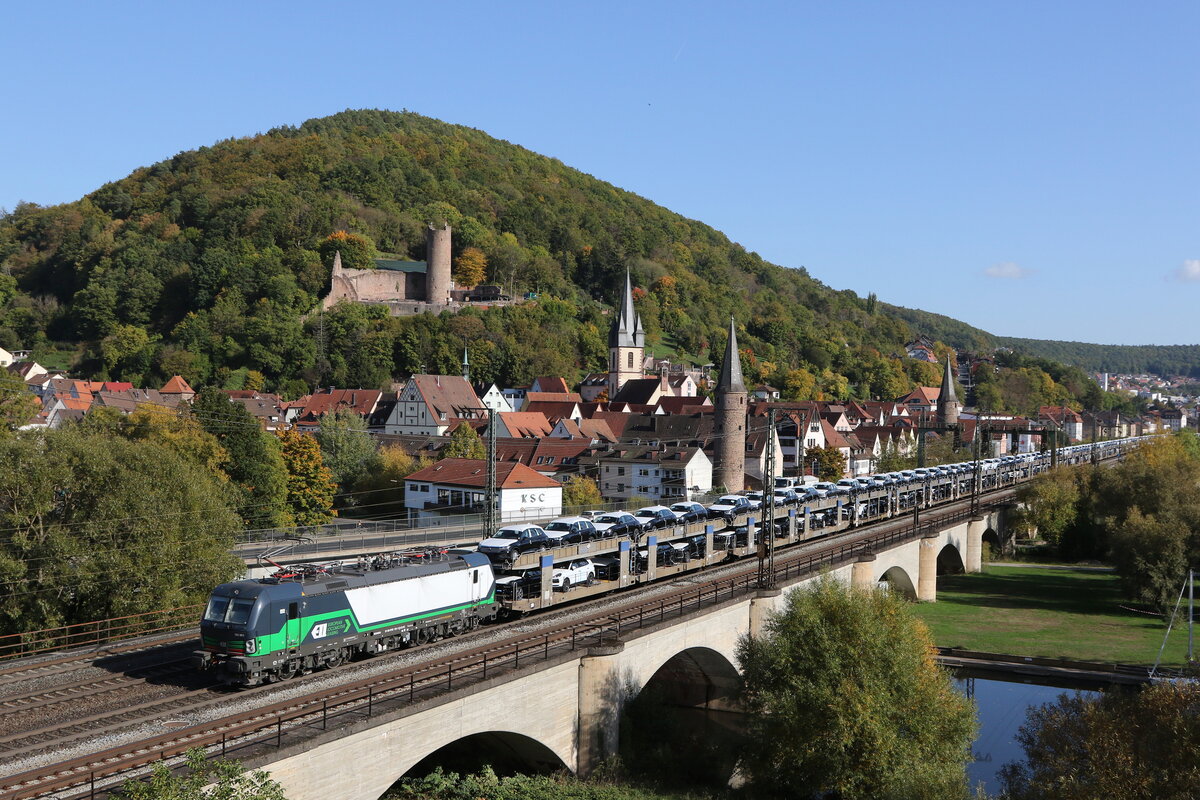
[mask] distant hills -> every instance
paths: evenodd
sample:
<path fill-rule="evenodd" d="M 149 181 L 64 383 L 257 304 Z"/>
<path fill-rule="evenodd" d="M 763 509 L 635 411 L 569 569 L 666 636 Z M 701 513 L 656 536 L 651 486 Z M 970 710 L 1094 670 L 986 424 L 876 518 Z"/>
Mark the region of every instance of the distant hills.
<path fill-rule="evenodd" d="M 472 129 L 405 112 L 349 111 L 179 154 L 106 185 L 76 202 L 46 208 L 23 204 L 0 219 L 0 346 L 29 348 L 94 375 L 153 383 L 178 372 L 195 385 L 260 385 L 294 395 L 317 385 L 378 386 L 414 370 L 457 370 L 463 347 L 469 348 L 475 377 L 519 385 L 540 374 L 562 374 L 570 379 L 605 368 L 608 313 L 628 268 L 639 291 L 638 305 L 653 352 L 703 364 L 721 352 L 729 314 L 737 318 L 747 380 L 773 382 L 791 396 L 893 396 L 935 379 L 928 366 L 902 357 L 905 343 L 921 333 L 960 349 L 984 350 L 999 345 L 1097 370 L 1191 372 L 1200 364 L 1200 347 L 1129 348 L 999 338 L 959 321 L 829 288 L 802 270 L 772 265 L 713 229 L 546 157 Z M 342 305 L 325 314 L 314 313 L 329 285 L 330 263 L 320 244 L 336 230 L 366 237 L 377 251 L 405 259 L 424 258 L 423 227 L 430 221 L 448 221 L 454 230 L 454 254 L 475 247 L 487 257 L 486 282 L 540 295 L 535 303 L 438 317 L 389 318 L 380 307 Z"/>
<path fill-rule="evenodd" d="M 1200 377 L 1200 345 L 1111 345 L 1066 341 L 997 336 L 958 320 L 931 312 L 888 305 L 887 309 L 927 336 L 943 341 L 955 348 L 977 352 L 985 352 L 1001 347 L 1006 347 L 1027 355 L 1076 366 L 1091 372 L 1128 373 L 1152 373 L 1167 376 L 1177 375 Z"/>

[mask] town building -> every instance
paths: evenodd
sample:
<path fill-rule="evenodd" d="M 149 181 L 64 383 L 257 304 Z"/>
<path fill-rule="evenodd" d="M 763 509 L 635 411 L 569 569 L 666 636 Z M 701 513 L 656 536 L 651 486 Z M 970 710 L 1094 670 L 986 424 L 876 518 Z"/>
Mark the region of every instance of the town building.
<path fill-rule="evenodd" d="M 650 501 L 668 504 L 710 492 L 712 488 L 712 463 L 700 447 L 690 446 L 678 447 L 659 442 L 649 445 L 635 445 L 619 444 L 596 456 L 601 494 L 606 500 L 617 501 L 644 498 Z"/>
<path fill-rule="evenodd" d="M 451 458 L 442 460 L 405 478 L 405 504 L 412 520 L 427 520 L 450 514 L 485 513 L 488 463 L 484 460 Z M 500 522 L 547 519 L 562 514 L 562 485 L 553 478 L 543 475 L 523 463 L 499 462 L 496 466 L 497 510 Z"/>
<path fill-rule="evenodd" d="M 460 376 L 449 376 L 418 374 L 410 377 L 407 383 L 397 389 L 397 402 L 384 427 L 384 431 L 389 434 L 422 434 L 436 436 L 444 435 L 461 420 L 481 419 L 487 417 L 483 405 L 469 382 Z"/>

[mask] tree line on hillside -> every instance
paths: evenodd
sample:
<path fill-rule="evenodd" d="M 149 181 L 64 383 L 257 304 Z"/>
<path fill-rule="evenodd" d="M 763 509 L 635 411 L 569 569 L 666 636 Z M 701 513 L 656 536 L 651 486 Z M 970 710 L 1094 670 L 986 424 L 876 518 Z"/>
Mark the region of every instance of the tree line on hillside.
<path fill-rule="evenodd" d="M 456 372 L 465 345 L 479 378 L 517 386 L 542 373 L 574 378 L 605 368 L 608 314 L 628 269 L 632 274 L 651 351 L 701 363 L 720 360 L 728 315 L 736 315 L 747 379 L 772 382 L 790 399 L 894 398 L 917 385 L 937 385 L 937 372 L 901 356 L 916 328 L 885 303 L 828 288 L 801 270 L 774 266 L 714 230 L 540 155 L 474 130 L 404 112 L 350 111 L 183 153 L 104 186 L 77 202 L 46 208 L 23 203 L 0 219 L 0 347 L 32 349 L 53 366 L 73 365 L 79 373 L 149 385 L 179 373 L 194 385 L 242 388 L 252 370 L 255 384 L 293 398 L 320 384 L 377 388 L 416 370 Z M 333 252 L 343 248 L 354 263 L 367 267 L 373 254 L 401 258 L 424 258 L 424 225 L 432 220 L 453 226 L 455 270 L 541 298 L 514 308 L 392 319 L 381 308 L 344 304 L 326 314 L 315 313 L 318 300 L 328 289 Z"/>

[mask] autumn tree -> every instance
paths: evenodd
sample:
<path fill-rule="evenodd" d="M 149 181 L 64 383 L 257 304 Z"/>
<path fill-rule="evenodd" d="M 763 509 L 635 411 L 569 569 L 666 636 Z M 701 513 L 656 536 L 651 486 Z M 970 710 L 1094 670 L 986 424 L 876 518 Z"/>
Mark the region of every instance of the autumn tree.
<path fill-rule="evenodd" d="M 478 433 L 470 424 L 463 422 L 452 432 L 447 445 L 443 452 L 443 456 L 447 458 L 457 458 L 486 460 L 487 456 L 486 449 Z"/>
<path fill-rule="evenodd" d="M 354 494 L 358 501 L 354 515 L 373 518 L 385 518 L 403 516 L 406 512 L 404 501 L 404 478 L 432 463 L 431 459 L 414 457 L 397 445 L 385 445 L 379 449 L 374 467 L 364 473 L 354 485 Z"/>
<path fill-rule="evenodd" d="M 281 453 L 287 473 L 287 500 L 295 524 L 304 526 L 325 524 L 334 514 L 333 505 L 336 487 L 331 470 L 324 465 L 320 446 L 312 436 L 288 429 L 280 434 Z"/>
<path fill-rule="evenodd" d="M 320 243 L 319 250 L 323 263 L 330 267 L 333 263 L 335 254 L 340 252 L 343 268 L 356 269 L 371 269 L 375 268 L 374 260 L 377 254 L 373 243 L 365 236 L 343 230 L 339 230 L 330 235 Z"/>
<path fill-rule="evenodd" d="M 1080 495 L 1080 477 L 1077 469 L 1070 467 L 1060 467 L 1040 474 L 1031 481 L 1021 486 L 1017 491 L 1018 507 L 1011 521 L 1015 529 L 1029 535 L 1035 534 L 1055 545 L 1059 544 L 1064 533 L 1077 520 Z"/>
<path fill-rule="evenodd" d="M 952 687 L 948 674 L 935 664 L 931 634 L 902 599 L 879 589 L 852 589 L 828 577 L 809 587 L 788 593 L 782 610 L 768 619 L 761 636 L 745 637 L 738 644 L 738 659 L 744 674 L 743 700 L 748 737 L 741 764 L 757 796 L 802 797 L 836 797 L 846 800 L 893 798 L 940 800 L 966 797 L 965 769 L 975 728 L 972 704 Z"/>
<path fill-rule="evenodd" d="M 486 280 L 487 259 L 483 251 L 477 247 L 465 247 L 454 261 L 454 279 L 457 284 L 463 286 L 477 286 Z"/>
<path fill-rule="evenodd" d="M 602 502 L 602 497 L 596 481 L 583 475 L 572 475 L 567 478 L 563 485 L 563 496 L 562 500 L 564 508 L 581 509 L 598 507 Z"/>
<path fill-rule="evenodd" d="M 202 466 L 221 482 L 229 479 L 222 466 L 229 458 L 229 454 L 214 435 L 205 430 L 195 416 L 186 411 L 182 412 L 160 406 L 147 405 L 139 408 L 127 416 L 116 415 L 117 424 L 113 427 L 113 431 L 131 440 L 145 441 L 162 446 Z M 87 418 L 93 417 L 94 411 L 88 413 Z"/>
<path fill-rule="evenodd" d="M 839 448 L 826 446 L 821 448 L 811 448 L 807 450 L 805 456 L 806 466 L 816 462 L 816 475 L 823 481 L 836 481 L 842 478 L 846 469 L 846 458 Z"/>
<path fill-rule="evenodd" d="M 1000 772 L 1004 800 L 1093 800 L 1097 798 L 1154 798 L 1158 800 L 1190 800 L 1200 782 L 1200 761 L 1195 756 L 1200 747 L 1200 685 L 1193 683 L 1165 683 L 1149 686 L 1135 692 L 1111 691 L 1092 698 L 1079 693 L 1061 695 L 1056 702 L 1030 708 L 1016 739 L 1026 754 L 1024 760 L 1005 765 Z"/>

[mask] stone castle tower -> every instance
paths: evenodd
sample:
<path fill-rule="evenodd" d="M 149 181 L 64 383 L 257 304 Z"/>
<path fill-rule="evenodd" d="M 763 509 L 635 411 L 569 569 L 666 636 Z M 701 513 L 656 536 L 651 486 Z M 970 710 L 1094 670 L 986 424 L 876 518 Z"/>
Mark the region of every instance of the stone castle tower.
<path fill-rule="evenodd" d="M 728 338 L 724 359 L 716 388 L 715 443 L 714 484 L 724 486 L 726 491 L 735 492 L 744 488 L 745 480 L 746 427 L 747 421 L 747 391 L 743 381 L 739 352 L 737 346 L 734 320 L 731 315 Z"/>
<path fill-rule="evenodd" d="M 620 388 L 629 380 L 643 377 L 645 333 L 640 317 L 634 309 L 630 274 L 627 270 L 625 291 L 620 308 L 609 334 L 610 364 L 608 380 L 608 393 L 610 398 L 615 397 Z"/>
<path fill-rule="evenodd" d="M 944 373 L 939 395 L 936 416 L 939 425 L 952 426 L 957 425 L 962 406 L 956 396 L 950 356 L 946 360 Z"/>
<path fill-rule="evenodd" d="M 431 222 L 425 231 L 426 243 L 426 261 L 427 265 L 426 282 L 427 292 L 425 300 L 430 303 L 445 304 L 449 303 L 451 290 L 453 286 L 451 274 L 451 229 L 448 223 L 441 228 L 435 228 Z"/>

